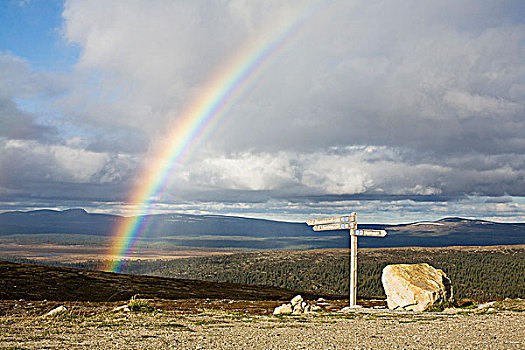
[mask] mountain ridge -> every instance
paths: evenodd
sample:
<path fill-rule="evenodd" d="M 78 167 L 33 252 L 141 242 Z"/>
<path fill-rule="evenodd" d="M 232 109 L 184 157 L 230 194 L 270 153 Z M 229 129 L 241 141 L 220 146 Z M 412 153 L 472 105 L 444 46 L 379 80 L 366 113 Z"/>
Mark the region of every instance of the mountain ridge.
<path fill-rule="evenodd" d="M 280 221 L 236 216 L 169 213 L 143 216 L 148 222 L 148 232 L 142 239 L 149 242 L 166 241 L 175 246 L 194 247 L 270 249 L 344 248 L 348 246 L 348 234 L 341 230 L 335 231 L 314 232 L 306 223 Z M 385 229 L 389 234 L 383 238 L 360 237 L 359 242 L 361 247 L 441 246 L 468 245 L 525 244 L 525 223 L 501 223 L 484 220 L 455 217 L 447 217 L 434 221 L 421 221 L 403 224 L 359 224 L 360 229 Z M 121 223 L 137 218 L 110 214 L 90 213 L 80 207 L 61 211 L 48 209 L 29 211 L 13 211 L 0 213 L 0 238 L 15 235 L 62 234 L 96 236 L 107 239 Z"/>

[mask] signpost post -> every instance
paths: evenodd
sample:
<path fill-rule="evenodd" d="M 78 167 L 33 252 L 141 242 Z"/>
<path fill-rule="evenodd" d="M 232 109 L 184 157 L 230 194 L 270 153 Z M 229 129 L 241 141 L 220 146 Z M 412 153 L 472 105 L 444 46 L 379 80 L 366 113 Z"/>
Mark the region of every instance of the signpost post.
<path fill-rule="evenodd" d="M 357 295 L 357 236 L 385 237 L 387 233 L 385 230 L 377 230 L 357 229 L 357 214 L 354 212 L 349 215 L 337 217 L 318 219 L 308 220 L 307 225 L 312 226 L 314 231 L 320 231 L 335 230 L 348 229 L 350 234 L 350 307 L 354 307 L 358 304 L 356 303 Z"/>

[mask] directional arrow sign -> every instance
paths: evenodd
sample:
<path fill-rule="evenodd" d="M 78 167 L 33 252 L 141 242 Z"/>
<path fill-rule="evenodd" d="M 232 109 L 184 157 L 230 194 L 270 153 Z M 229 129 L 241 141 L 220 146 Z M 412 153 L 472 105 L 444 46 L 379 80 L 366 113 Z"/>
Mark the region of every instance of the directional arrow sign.
<path fill-rule="evenodd" d="M 307 223 L 309 226 L 316 225 L 323 225 L 328 224 L 343 223 L 356 222 L 355 217 L 356 217 L 353 212 L 351 215 L 342 216 L 338 217 L 327 218 L 308 220 Z"/>
<path fill-rule="evenodd" d="M 368 236 L 381 237 L 385 237 L 387 233 L 385 230 L 376 230 L 364 229 L 354 230 L 354 234 L 358 236 Z"/>
<path fill-rule="evenodd" d="M 354 226 L 352 222 L 347 222 L 343 223 L 338 223 L 322 225 L 317 225 L 313 226 L 313 230 L 316 231 L 336 230 L 347 229 L 347 230 Z"/>

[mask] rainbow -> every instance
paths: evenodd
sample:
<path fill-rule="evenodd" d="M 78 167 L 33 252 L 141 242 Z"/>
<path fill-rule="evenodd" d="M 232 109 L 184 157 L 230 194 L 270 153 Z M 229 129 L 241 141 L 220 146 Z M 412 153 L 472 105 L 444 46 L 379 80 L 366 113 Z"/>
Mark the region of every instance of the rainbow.
<path fill-rule="evenodd" d="M 124 267 L 122 263 L 147 228 L 151 205 L 161 197 L 169 183 L 168 178 L 175 170 L 184 164 L 192 154 L 202 143 L 233 105 L 256 80 L 275 57 L 293 41 L 293 35 L 298 33 L 304 23 L 318 8 L 312 5 L 296 15 L 295 20 L 289 22 L 283 29 L 266 31 L 264 39 L 252 43 L 235 55 L 204 88 L 201 93 L 177 119 L 179 121 L 164 138 L 171 143 L 155 154 L 156 164 L 150 165 L 143 170 L 140 178 L 140 184 L 133 189 L 128 203 L 138 208 L 139 215 L 122 219 L 116 226 L 112 235 L 112 242 L 108 257 L 107 271 L 121 272 Z"/>

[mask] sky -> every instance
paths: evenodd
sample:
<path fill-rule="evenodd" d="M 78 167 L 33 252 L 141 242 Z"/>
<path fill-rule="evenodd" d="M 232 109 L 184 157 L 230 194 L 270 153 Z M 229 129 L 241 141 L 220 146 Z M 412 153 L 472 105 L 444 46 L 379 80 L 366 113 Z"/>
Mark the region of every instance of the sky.
<path fill-rule="evenodd" d="M 234 215 L 293 221 L 357 212 L 360 223 L 399 223 L 455 216 L 507 222 L 525 222 L 525 1 L 461 1 L 281 0 L 277 1 L 235 0 L 205 1 L 87 0 L 0 0 L 0 212 L 18 210 L 84 208 L 90 212 L 130 215 L 144 213 L 144 206 L 130 198 L 146 180 L 144 173 L 166 161 L 158 151 L 171 148 L 183 115 L 201 101 L 209 85 L 228 67 L 235 69 L 241 54 L 252 52 L 253 68 L 234 88 L 230 101 L 197 143 L 189 137 L 190 154 L 174 160 L 162 183 L 162 191 L 148 193 L 148 212 Z"/>

